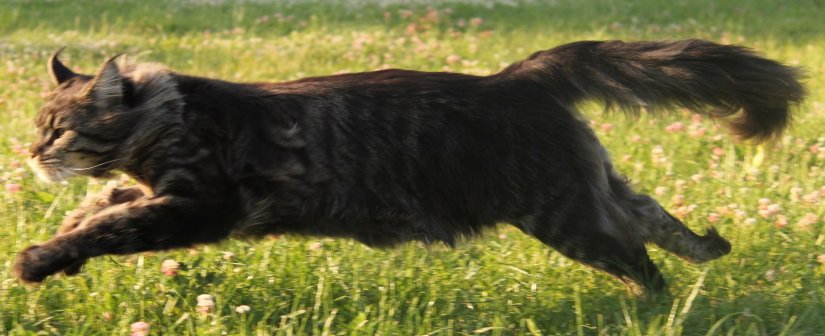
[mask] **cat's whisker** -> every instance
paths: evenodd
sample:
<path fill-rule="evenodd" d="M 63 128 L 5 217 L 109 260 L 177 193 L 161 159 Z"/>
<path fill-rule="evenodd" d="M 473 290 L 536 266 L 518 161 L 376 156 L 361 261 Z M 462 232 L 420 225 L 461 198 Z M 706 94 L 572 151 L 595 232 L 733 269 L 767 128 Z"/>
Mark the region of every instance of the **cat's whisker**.
<path fill-rule="evenodd" d="M 76 173 L 64 168 L 59 168 L 55 170 L 53 175 L 55 175 L 55 180 L 60 181 L 66 180 L 67 178 L 75 176 L 79 176 L 80 175 Z"/>
<path fill-rule="evenodd" d="M 115 159 L 101 163 L 99 164 L 84 168 L 70 168 L 71 170 L 76 171 L 80 171 L 92 169 L 97 168 L 104 165 L 118 161 L 124 160 L 127 158 L 118 158 L 120 159 Z"/>

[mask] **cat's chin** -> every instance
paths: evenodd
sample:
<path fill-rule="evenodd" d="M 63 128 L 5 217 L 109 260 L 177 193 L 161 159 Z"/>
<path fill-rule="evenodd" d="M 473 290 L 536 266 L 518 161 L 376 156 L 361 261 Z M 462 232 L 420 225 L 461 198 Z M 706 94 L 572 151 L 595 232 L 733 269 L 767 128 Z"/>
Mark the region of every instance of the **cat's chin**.
<path fill-rule="evenodd" d="M 30 167 L 39 181 L 46 183 L 55 183 L 64 181 L 68 178 L 70 174 L 58 169 L 51 169 L 45 168 L 38 164 L 35 159 L 29 159 L 27 163 Z"/>
<path fill-rule="evenodd" d="M 49 184 L 57 183 L 61 183 L 67 181 L 71 174 L 66 173 L 61 171 L 34 171 L 39 181 Z"/>

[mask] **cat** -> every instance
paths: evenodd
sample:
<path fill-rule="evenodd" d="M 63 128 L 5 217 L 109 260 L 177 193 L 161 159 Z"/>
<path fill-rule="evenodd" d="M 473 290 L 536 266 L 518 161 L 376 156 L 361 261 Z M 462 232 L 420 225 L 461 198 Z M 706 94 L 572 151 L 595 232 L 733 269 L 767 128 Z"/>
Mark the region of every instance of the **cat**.
<path fill-rule="evenodd" d="M 589 99 L 603 102 L 608 108 L 634 113 L 686 108 L 724 122 L 741 139 L 765 140 L 777 137 L 790 121 L 790 109 L 805 97 L 801 70 L 764 58 L 747 48 L 697 40 L 671 41 L 580 41 L 537 52 L 491 76 L 479 76 L 455 73 L 390 70 L 308 78 L 282 83 L 236 83 L 176 73 L 156 64 L 121 62 L 116 55 L 94 75 L 76 74 L 58 60 L 60 50 L 49 59 L 48 68 L 57 86 L 35 120 L 39 136 L 30 149 L 30 164 L 41 180 L 58 181 L 77 175 L 104 178 L 119 170 L 135 179 L 137 188 L 107 188 L 69 215 L 53 239 L 20 251 L 13 271 L 23 281 L 38 282 L 55 273 L 76 274 L 86 260 L 97 256 L 179 248 L 236 236 L 255 237 L 282 233 L 352 238 L 371 246 L 384 247 L 412 240 L 451 245 L 498 223 L 509 223 L 570 258 L 607 273 L 632 286 L 653 292 L 665 290 L 665 279 L 647 254 L 645 243 L 652 243 L 691 262 L 703 263 L 729 253 L 732 246 L 711 227 L 704 236 L 695 234 L 648 195 L 635 192 L 613 167 L 608 153 L 576 109 L 576 103 Z"/>

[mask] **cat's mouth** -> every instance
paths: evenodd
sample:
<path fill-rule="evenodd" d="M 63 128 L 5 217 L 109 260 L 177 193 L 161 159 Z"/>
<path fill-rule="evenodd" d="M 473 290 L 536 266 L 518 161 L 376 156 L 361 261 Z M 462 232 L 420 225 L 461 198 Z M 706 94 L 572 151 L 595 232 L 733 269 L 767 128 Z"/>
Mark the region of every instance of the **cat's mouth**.
<path fill-rule="evenodd" d="M 78 175 L 67 168 L 51 162 L 43 162 L 36 158 L 30 158 L 27 163 L 39 180 L 48 183 L 60 182 L 65 180 L 72 175 Z"/>

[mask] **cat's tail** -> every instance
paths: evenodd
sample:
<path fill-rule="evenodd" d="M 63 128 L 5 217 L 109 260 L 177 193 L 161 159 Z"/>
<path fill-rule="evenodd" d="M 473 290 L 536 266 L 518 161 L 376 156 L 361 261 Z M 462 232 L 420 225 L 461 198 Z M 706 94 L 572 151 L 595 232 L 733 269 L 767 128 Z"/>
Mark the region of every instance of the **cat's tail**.
<path fill-rule="evenodd" d="M 495 77 L 536 81 L 551 91 L 554 97 L 567 105 L 588 99 L 600 100 L 610 108 L 638 112 L 640 107 L 650 111 L 682 107 L 726 121 L 734 133 L 744 139 L 764 140 L 779 135 L 790 122 L 789 108 L 804 98 L 805 90 L 800 81 L 803 72 L 798 68 L 787 66 L 763 57 L 744 47 L 718 44 L 701 40 L 647 42 L 595 41 L 578 42 L 535 53 L 526 60 L 513 64 Z"/>

